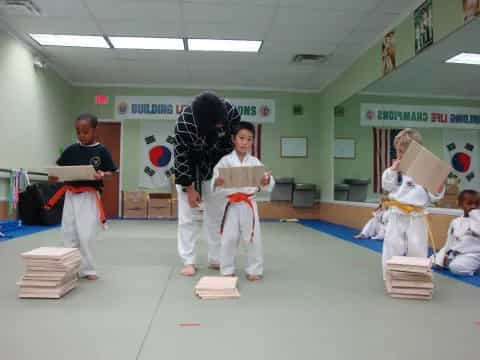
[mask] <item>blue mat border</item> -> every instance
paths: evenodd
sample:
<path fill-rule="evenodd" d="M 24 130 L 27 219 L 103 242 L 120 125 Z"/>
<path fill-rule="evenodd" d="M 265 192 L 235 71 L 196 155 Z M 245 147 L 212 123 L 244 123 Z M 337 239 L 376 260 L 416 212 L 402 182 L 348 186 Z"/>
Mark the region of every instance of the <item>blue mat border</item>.
<path fill-rule="evenodd" d="M 49 230 L 59 227 L 59 225 L 47 226 L 22 225 L 22 226 L 13 229 L 9 229 L 3 233 L 7 236 L 0 236 L 0 243 L 4 242 L 18 238 Z"/>
<path fill-rule="evenodd" d="M 341 225 L 335 224 L 320 220 L 299 220 L 298 223 L 309 228 L 325 233 L 378 253 L 382 252 L 383 241 L 379 240 L 363 239 L 355 239 L 354 236 L 360 230 Z M 446 270 L 440 270 L 434 269 L 435 272 L 442 275 L 476 287 L 480 287 L 480 274 L 476 274 L 475 276 L 458 276 Z"/>

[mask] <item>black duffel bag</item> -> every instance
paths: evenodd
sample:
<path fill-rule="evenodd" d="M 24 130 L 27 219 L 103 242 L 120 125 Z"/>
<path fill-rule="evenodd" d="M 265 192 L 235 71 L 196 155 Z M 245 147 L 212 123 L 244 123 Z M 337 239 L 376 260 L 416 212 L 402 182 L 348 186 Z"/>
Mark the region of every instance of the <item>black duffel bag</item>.
<path fill-rule="evenodd" d="M 64 196 L 56 203 L 54 207 L 49 210 L 45 209 L 45 206 L 50 198 L 63 186 L 63 183 L 50 184 L 46 183 L 37 183 L 28 186 L 25 190 L 19 194 L 18 211 L 19 217 L 23 224 L 28 225 L 56 225 L 61 223 L 63 210 Z"/>

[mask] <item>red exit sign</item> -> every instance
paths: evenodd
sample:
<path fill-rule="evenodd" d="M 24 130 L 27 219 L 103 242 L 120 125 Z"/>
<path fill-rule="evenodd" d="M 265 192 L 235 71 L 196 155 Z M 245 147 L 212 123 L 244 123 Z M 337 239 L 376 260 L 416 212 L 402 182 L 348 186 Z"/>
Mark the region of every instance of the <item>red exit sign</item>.
<path fill-rule="evenodd" d="M 105 95 L 96 95 L 95 98 L 95 104 L 98 105 L 107 105 L 109 102 L 109 97 Z"/>

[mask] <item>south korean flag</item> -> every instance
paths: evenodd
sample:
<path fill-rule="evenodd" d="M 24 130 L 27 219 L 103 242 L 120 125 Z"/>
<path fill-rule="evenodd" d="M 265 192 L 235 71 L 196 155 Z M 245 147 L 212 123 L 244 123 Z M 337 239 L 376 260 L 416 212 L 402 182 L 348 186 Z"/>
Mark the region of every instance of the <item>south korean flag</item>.
<path fill-rule="evenodd" d="M 480 176 L 478 175 L 479 163 L 478 151 L 479 151 L 478 139 L 479 135 L 478 132 L 469 130 L 454 130 L 446 129 L 444 132 L 444 149 L 445 159 L 452 165 L 453 173 L 460 181 L 460 189 L 471 189 L 478 190 L 480 183 Z"/>
<path fill-rule="evenodd" d="M 161 121 L 153 123 L 144 123 L 140 133 L 140 152 L 139 187 L 143 188 L 156 189 L 169 186 L 169 179 L 168 181 L 169 170 L 173 164 L 173 146 L 166 141 L 169 135 L 173 133 L 173 124 L 169 121 Z"/>

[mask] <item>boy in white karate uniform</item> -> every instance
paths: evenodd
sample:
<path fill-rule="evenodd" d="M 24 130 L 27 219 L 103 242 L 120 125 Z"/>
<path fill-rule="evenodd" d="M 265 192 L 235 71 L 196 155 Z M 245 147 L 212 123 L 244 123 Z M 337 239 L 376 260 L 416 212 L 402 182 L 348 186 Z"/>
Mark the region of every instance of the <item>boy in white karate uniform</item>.
<path fill-rule="evenodd" d="M 250 167 L 263 165 L 258 159 L 250 154 L 255 134 L 254 126 L 250 123 L 241 121 L 233 133 L 232 138 L 235 150 L 222 158 L 214 169 L 212 185 L 214 191 L 220 190 L 226 194 L 228 201 L 223 218 L 221 231 L 220 270 L 223 276 L 232 276 L 235 272 L 235 258 L 240 239 L 247 245 L 247 262 L 245 270 L 248 279 L 252 281 L 259 280 L 263 277 L 263 258 L 260 225 L 257 206 L 254 194 L 262 189 L 258 187 L 249 187 L 221 189 L 225 181 L 219 175 L 219 168 L 224 168 L 245 166 Z M 274 180 L 270 173 L 266 173 L 261 182 L 261 187 L 270 192 L 274 185 Z"/>
<path fill-rule="evenodd" d="M 394 256 L 428 257 L 428 241 L 429 231 L 424 207 L 443 198 L 445 190 L 443 183 L 437 190 L 437 194 L 430 193 L 423 187 L 415 183 L 414 179 L 401 173 L 399 169 L 400 160 L 413 140 L 420 144 L 422 140 L 421 135 L 415 129 L 405 128 L 393 139 L 397 157 L 390 168 L 386 169 L 382 176 L 382 188 L 389 193 L 389 201 L 385 202 L 388 207 L 388 222 L 386 228 L 382 255 L 383 273 L 385 278 L 385 263 Z"/>
<path fill-rule="evenodd" d="M 436 255 L 433 260 L 435 265 L 443 268 L 447 268 L 453 273 L 458 275 L 473 276 L 480 268 L 480 219 L 479 200 L 478 193 L 473 190 L 464 190 L 459 195 L 458 201 L 460 206 L 464 211 L 464 216 L 452 220 L 448 232 L 447 240 L 445 245 Z"/>

